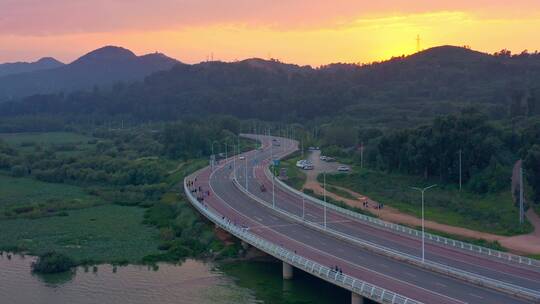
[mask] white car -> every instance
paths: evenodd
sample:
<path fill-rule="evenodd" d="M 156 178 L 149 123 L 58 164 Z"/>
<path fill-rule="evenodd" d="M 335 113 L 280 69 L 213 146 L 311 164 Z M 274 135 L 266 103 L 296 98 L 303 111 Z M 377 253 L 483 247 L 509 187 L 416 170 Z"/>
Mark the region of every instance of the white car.
<path fill-rule="evenodd" d="M 321 155 L 320 158 L 320 160 L 325 161 L 327 160 L 327 157 L 323 155 Z"/>
<path fill-rule="evenodd" d="M 337 170 L 341 172 L 346 172 L 350 171 L 350 168 L 347 166 L 342 165 L 338 167 Z"/>
<path fill-rule="evenodd" d="M 244 160 L 245 158 L 245 156 L 241 156 L 240 155 L 239 160 Z"/>
<path fill-rule="evenodd" d="M 313 170 L 314 168 L 315 167 L 311 164 L 305 164 L 302 169 L 307 170 Z"/>

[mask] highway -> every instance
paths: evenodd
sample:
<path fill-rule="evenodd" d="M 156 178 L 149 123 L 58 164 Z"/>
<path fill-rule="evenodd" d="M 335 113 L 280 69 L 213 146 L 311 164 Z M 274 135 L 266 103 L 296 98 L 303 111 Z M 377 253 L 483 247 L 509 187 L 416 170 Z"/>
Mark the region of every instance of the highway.
<path fill-rule="evenodd" d="M 211 193 L 204 198 L 204 203 L 225 218 L 258 236 L 323 265 L 342 268 L 343 273 L 423 303 L 533 303 L 533 301 L 515 297 L 491 288 L 486 288 L 452 277 L 367 249 L 357 241 L 365 241 L 412 256 L 419 256 L 420 243 L 417 239 L 373 226 L 335 211 L 327 209 L 326 216 L 327 228 L 349 237 L 346 239 L 316 228 L 298 220 L 304 214 L 304 221 L 321 226 L 324 221 L 324 212 L 321 206 L 311 202 L 275 183 L 274 200 L 272 193 L 272 180 L 265 171 L 272 154 L 275 158 L 287 155 L 296 149 L 296 142 L 280 138 L 281 147 L 272 147 L 272 137 L 256 136 L 263 144 L 263 149 L 251 151 L 241 155 L 245 159 L 230 158 L 213 170 L 209 167 L 196 173 L 195 187 Z M 540 288 L 540 270 L 495 260 L 437 244 L 426 243 L 426 259 L 442 265 L 446 265 L 465 272 L 521 287 L 537 292 Z M 250 195 L 238 187 L 247 183 Z M 268 191 L 263 192 L 259 189 L 262 183 Z M 269 207 L 275 201 L 276 210 Z M 236 174 L 238 185 L 232 181 Z M 287 215 L 287 213 L 294 214 L 296 218 Z"/>

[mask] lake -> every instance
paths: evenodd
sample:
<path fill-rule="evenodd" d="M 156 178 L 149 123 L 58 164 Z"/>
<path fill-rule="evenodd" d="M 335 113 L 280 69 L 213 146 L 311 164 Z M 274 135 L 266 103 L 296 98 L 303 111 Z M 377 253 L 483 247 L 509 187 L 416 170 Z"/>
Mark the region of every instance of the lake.
<path fill-rule="evenodd" d="M 119 267 L 108 265 L 100 265 L 96 267 L 80 267 L 70 273 L 50 275 L 37 275 L 31 273 L 31 264 L 35 257 L 13 254 L 10 260 L 5 252 L 0 258 L 0 303 L 21 304 L 42 304 L 73 303 L 83 304 L 152 303 L 169 304 L 200 303 L 347 303 L 350 299 L 349 293 L 300 271 L 295 271 L 295 279 L 288 281 L 281 280 L 281 264 L 274 262 L 259 262 L 249 261 L 222 263 L 207 263 L 196 260 L 187 260 L 180 265 L 160 264 L 156 267 L 130 265 Z"/>

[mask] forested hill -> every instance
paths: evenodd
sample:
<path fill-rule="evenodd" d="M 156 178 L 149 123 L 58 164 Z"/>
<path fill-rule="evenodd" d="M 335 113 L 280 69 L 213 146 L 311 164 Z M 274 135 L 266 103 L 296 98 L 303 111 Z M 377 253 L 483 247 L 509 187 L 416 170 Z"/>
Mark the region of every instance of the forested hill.
<path fill-rule="evenodd" d="M 338 115 L 348 116 L 374 124 L 391 121 L 412 124 L 420 118 L 455 112 L 471 104 L 485 109 L 488 114 L 496 116 L 534 115 L 540 113 L 540 55 L 525 53 L 513 56 L 504 50 L 492 56 L 460 47 L 442 46 L 411 55 L 368 65 L 333 64 L 315 69 L 272 61 L 253 59 L 230 63 L 218 62 L 206 62 L 193 65 L 177 64 L 170 70 L 154 73 L 141 82 L 128 85 L 120 83 L 109 89 L 97 89 L 66 94 L 38 95 L 21 100 L 0 105 L 0 115 L 9 116 L 35 113 L 101 115 L 128 115 L 137 120 L 152 120 L 175 119 L 188 115 L 229 114 L 242 118 L 258 118 L 268 120 L 306 120 Z"/>
<path fill-rule="evenodd" d="M 63 63 L 51 57 L 44 57 L 35 62 L 20 62 L 6 63 L 0 64 L 0 76 L 4 76 L 6 75 L 23 73 L 41 70 L 47 69 L 51 69 L 63 66 Z"/>
<path fill-rule="evenodd" d="M 93 51 L 66 65 L 49 65 L 48 68 L 20 70 L 20 73 L 10 73 L 2 76 L 1 69 L 0 70 L 0 101 L 15 99 L 35 94 L 48 94 L 62 91 L 67 92 L 78 89 L 87 89 L 97 85 L 105 85 L 120 81 L 139 81 L 154 72 L 169 69 L 179 62 L 160 53 L 155 53 L 142 56 L 137 56 L 129 50 L 112 46 L 108 46 Z"/>

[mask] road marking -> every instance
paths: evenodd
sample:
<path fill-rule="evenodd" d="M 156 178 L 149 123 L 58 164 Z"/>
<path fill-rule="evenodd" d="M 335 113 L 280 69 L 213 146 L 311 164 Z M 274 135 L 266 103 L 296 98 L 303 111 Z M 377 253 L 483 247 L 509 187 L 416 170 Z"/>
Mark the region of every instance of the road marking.
<path fill-rule="evenodd" d="M 482 299 L 484 298 L 482 296 L 471 293 L 468 294 L 470 295 L 477 298 Z"/>
<path fill-rule="evenodd" d="M 446 288 L 448 286 L 439 282 L 436 282 L 435 285 Z"/>
<path fill-rule="evenodd" d="M 402 284 L 411 286 L 412 288 L 416 288 L 424 291 L 428 293 L 434 294 L 447 299 L 460 303 L 466 304 L 466 302 L 439 293 L 434 291 L 429 290 L 420 286 L 415 285 L 405 281 L 392 277 L 357 264 L 336 256 L 330 253 L 323 251 L 312 246 L 292 238 L 274 229 L 273 232 L 293 242 L 300 244 L 317 252 L 321 254 L 329 256 L 357 268 L 362 269 L 368 272 L 374 273 L 391 280 L 402 283 Z M 238 215 L 245 218 L 249 221 L 249 217 L 245 215 L 240 212 L 235 208 L 228 203 L 216 193 L 213 189 L 211 181 L 213 175 L 217 170 L 211 173 L 208 182 L 211 189 L 215 194 L 215 196 L 231 209 L 235 211 Z M 274 216 L 270 216 L 274 218 Z"/>

